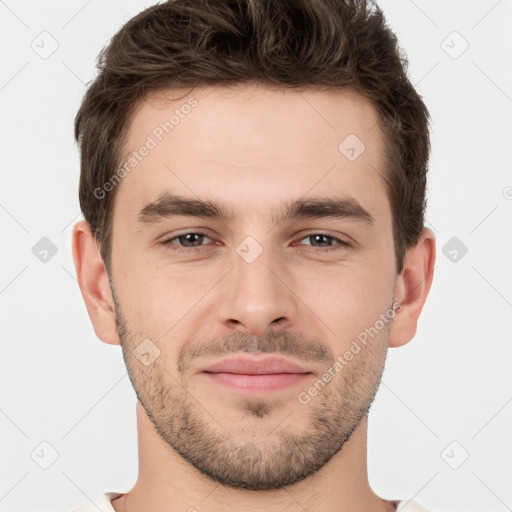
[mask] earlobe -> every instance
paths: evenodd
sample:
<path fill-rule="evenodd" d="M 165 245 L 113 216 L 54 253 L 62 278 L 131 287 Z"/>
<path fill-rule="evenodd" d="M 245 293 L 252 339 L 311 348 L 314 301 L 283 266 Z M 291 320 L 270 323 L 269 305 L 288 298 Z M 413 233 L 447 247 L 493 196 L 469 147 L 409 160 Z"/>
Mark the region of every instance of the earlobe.
<path fill-rule="evenodd" d="M 86 221 L 80 221 L 74 226 L 72 238 L 72 251 L 77 277 L 85 304 L 96 334 L 104 343 L 115 344 L 120 344 L 115 321 L 114 304 L 104 263 L 96 245 L 96 241 L 91 232 L 89 225 Z"/>
<path fill-rule="evenodd" d="M 394 301 L 402 304 L 392 320 L 389 339 L 389 347 L 399 347 L 410 341 L 416 333 L 418 320 L 432 284 L 436 254 L 436 243 L 434 234 L 429 228 L 424 228 L 417 244 L 407 252 L 402 272 L 397 278 Z"/>

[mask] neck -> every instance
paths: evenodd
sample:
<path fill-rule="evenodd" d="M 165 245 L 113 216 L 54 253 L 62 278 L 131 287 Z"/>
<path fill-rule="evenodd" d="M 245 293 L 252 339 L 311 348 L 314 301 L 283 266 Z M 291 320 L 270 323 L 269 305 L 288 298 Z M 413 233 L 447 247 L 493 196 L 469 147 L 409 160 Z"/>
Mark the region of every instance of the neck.
<path fill-rule="evenodd" d="M 117 512 L 132 512 L 149 509 L 153 512 L 195 511 L 203 509 L 213 512 L 225 512 L 227 503 L 230 510 L 243 510 L 247 512 L 257 512 L 263 509 L 267 512 L 293 512 L 303 510 L 310 512 L 366 512 L 388 512 L 396 510 L 396 504 L 379 498 L 371 489 L 367 475 L 367 416 L 362 420 L 340 452 L 318 471 L 300 482 L 281 489 L 258 491 L 231 488 L 212 481 L 185 460 L 162 440 L 141 405 L 137 401 L 137 416 L 139 455 L 139 475 L 136 483 L 130 491 L 111 502 Z"/>

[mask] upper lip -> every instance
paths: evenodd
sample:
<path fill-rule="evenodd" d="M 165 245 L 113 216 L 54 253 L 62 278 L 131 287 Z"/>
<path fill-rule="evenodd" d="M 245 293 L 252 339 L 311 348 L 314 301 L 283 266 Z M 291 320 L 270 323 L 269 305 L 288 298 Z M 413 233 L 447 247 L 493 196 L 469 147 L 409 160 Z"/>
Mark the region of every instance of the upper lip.
<path fill-rule="evenodd" d="M 251 358 L 246 356 L 232 356 L 221 360 L 200 370 L 201 372 L 222 373 L 245 374 L 261 375 L 268 374 L 293 373 L 309 373 L 311 372 L 297 363 L 280 357 Z"/>

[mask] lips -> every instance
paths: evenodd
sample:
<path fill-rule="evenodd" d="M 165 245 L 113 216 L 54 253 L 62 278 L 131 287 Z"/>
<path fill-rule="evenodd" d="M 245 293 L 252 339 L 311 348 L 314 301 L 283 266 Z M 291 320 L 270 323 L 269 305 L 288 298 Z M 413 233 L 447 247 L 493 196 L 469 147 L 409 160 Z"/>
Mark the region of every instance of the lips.
<path fill-rule="evenodd" d="M 301 374 L 306 374 L 311 372 L 294 362 L 283 358 L 271 357 L 254 359 L 244 356 L 237 356 L 224 359 L 209 366 L 202 369 L 202 371 L 212 373 L 227 373 L 251 375 L 280 374 L 288 373 Z"/>
<path fill-rule="evenodd" d="M 245 356 L 232 356 L 224 359 L 204 368 L 200 371 L 210 382 L 236 393 L 249 394 L 258 394 L 280 390 L 300 384 L 304 385 L 305 381 L 312 373 L 297 363 L 286 359 L 277 357 L 253 358 Z"/>

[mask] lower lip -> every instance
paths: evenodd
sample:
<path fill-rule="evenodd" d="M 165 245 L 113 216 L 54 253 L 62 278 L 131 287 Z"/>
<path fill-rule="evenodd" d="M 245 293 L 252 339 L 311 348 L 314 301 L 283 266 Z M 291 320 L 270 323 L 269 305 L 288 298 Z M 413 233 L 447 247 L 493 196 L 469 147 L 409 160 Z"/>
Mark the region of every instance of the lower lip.
<path fill-rule="evenodd" d="M 251 374 L 213 373 L 203 372 L 210 380 L 238 392 L 254 392 L 258 393 L 270 391 L 275 391 L 290 387 L 304 382 L 311 374 L 290 373 L 257 375 Z"/>

